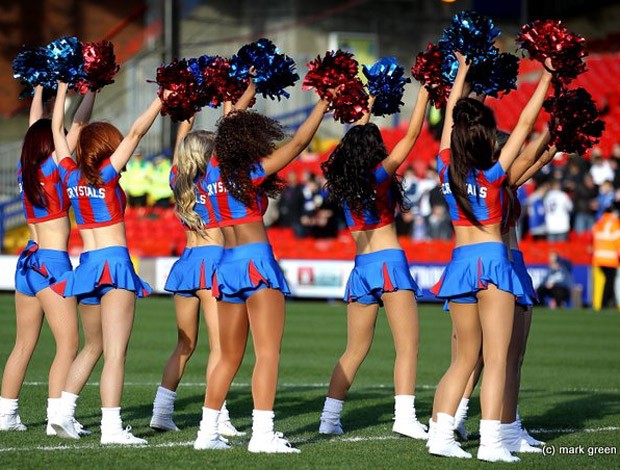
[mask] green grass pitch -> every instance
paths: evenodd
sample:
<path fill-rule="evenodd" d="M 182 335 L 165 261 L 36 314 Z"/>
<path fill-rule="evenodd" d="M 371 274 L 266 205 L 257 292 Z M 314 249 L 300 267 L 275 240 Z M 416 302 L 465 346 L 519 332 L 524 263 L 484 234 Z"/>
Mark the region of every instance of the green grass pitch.
<path fill-rule="evenodd" d="M 279 389 L 275 407 L 276 425 L 303 452 L 299 455 L 256 455 L 246 452 L 247 437 L 233 440 L 233 450 L 196 452 L 191 446 L 199 422 L 204 391 L 204 372 L 208 351 L 204 328 L 197 352 L 191 360 L 178 392 L 175 418 L 182 432 L 158 434 L 148 428 L 153 397 L 164 365 L 176 341 L 172 299 L 167 297 L 154 297 L 138 302 L 136 320 L 128 355 L 122 415 L 125 424 L 131 424 L 135 434 L 149 440 L 148 448 L 102 448 L 99 444 L 99 366 L 80 397 L 77 416 L 94 434 L 77 442 L 45 436 L 46 376 L 54 349 L 49 330 L 45 327 L 37 350 L 30 365 L 20 401 L 21 417 L 30 429 L 24 433 L 0 433 L 0 469 L 21 468 L 218 468 L 321 469 L 480 468 L 481 462 L 435 458 L 428 455 L 422 442 L 400 437 L 391 432 L 393 404 L 392 367 L 394 353 L 386 317 L 380 316 L 373 348 L 358 375 L 346 403 L 343 419 L 346 435 L 331 438 L 317 435 L 318 420 L 331 371 L 345 344 L 346 329 L 343 303 L 290 302 L 283 346 Z M 613 311 L 598 313 L 586 310 L 551 311 L 540 309 L 536 310 L 523 375 L 521 410 L 526 426 L 553 447 L 554 456 L 523 455 L 520 468 L 620 468 L 618 449 L 620 442 L 620 313 Z M 450 320 L 437 305 L 420 308 L 420 343 L 418 384 L 416 406 L 419 418 L 426 423 L 431 410 L 434 388 L 449 363 Z M 251 344 L 243 365 L 227 400 L 235 426 L 249 432 L 252 405 L 249 385 L 253 360 Z M 0 368 L 4 365 L 14 340 L 14 312 L 12 295 L 0 295 Z M 469 431 L 476 431 L 479 408 L 476 391 L 470 410 Z M 607 445 L 615 455 L 586 455 Z M 478 442 L 474 440 L 464 443 L 464 449 L 475 452 Z M 560 452 L 580 452 L 580 445 L 584 455 L 560 455 Z"/>

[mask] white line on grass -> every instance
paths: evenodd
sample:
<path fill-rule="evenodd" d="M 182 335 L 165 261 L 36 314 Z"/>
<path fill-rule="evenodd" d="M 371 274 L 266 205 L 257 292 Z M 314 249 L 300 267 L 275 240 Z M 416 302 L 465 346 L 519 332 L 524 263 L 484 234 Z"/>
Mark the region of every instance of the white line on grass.
<path fill-rule="evenodd" d="M 594 393 L 620 393 L 620 389 L 616 388 L 562 388 L 558 389 L 545 389 L 554 392 Z M 284 389 L 306 388 L 308 389 L 325 388 L 329 386 L 329 383 L 279 383 L 278 387 Z M 156 387 L 161 384 L 157 382 L 125 382 L 124 385 L 131 387 Z M 393 384 L 375 384 L 356 387 L 358 389 L 389 389 L 393 388 Z M 205 387 L 204 382 L 181 382 L 178 387 Z M 435 390 L 437 385 L 418 384 L 415 389 L 422 390 Z M 24 382 L 24 385 L 31 386 L 46 386 L 49 384 L 44 381 L 32 381 L 30 382 Z M 233 382 L 231 386 L 235 388 L 250 388 L 252 384 L 241 382 Z M 99 382 L 88 382 L 86 386 L 99 386 Z M 536 389 L 530 389 L 526 387 L 521 389 L 522 392 L 527 392 Z"/>
<path fill-rule="evenodd" d="M 17 452 L 25 452 L 40 451 L 44 452 L 65 451 L 81 451 L 87 449 L 100 449 L 104 447 L 100 445 L 92 443 L 83 445 L 71 446 L 64 445 L 50 446 L 16 447 L 0 448 L 0 453 Z M 609 426 L 605 427 L 580 429 L 565 428 L 563 429 L 535 429 L 529 430 L 535 434 L 555 434 L 590 433 L 620 431 L 620 427 L 614 426 Z M 341 438 L 335 437 L 327 441 L 331 443 L 346 442 L 356 443 L 361 442 L 383 441 L 401 439 L 401 437 L 394 435 L 386 436 L 361 436 L 345 437 Z M 183 441 L 181 442 L 168 442 L 142 446 L 129 446 L 123 448 L 125 449 L 143 449 L 162 448 L 191 447 L 194 441 Z"/>

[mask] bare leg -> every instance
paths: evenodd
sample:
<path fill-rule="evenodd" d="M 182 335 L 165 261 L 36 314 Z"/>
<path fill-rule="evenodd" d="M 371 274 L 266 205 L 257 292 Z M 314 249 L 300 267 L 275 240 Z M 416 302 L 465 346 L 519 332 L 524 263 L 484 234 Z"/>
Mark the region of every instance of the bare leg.
<path fill-rule="evenodd" d="M 328 390 L 328 397 L 340 400 L 344 400 L 359 368 L 368 353 L 373 340 L 378 311 L 378 304 L 367 305 L 356 302 L 348 304 L 347 315 L 347 343 L 346 348 L 343 354 L 340 358 L 333 371 Z"/>
<path fill-rule="evenodd" d="M 217 300 L 212 296 L 210 291 L 204 290 L 199 290 L 197 294 L 200 300 L 204 318 L 208 330 L 209 348 L 209 355 L 206 370 L 206 383 L 209 384 L 209 378 L 215 366 L 219 361 L 221 357 L 221 351 L 219 325 L 217 310 Z"/>
<path fill-rule="evenodd" d="M 516 419 L 516 409 L 519 391 L 520 368 L 522 357 L 522 350 L 524 343 L 523 336 L 525 332 L 524 322 L 525 322 L 523 307 L 515 305 L 514 312 L 514 322 L 508 351 L 505 389 L 501 417 L 501 423 L 513 423 Z"/>
<path fill-rule="evenodd" d="M 508 351 L 513 328 L 514 312 L 514 297 L 511 293 L 499 290 L 494 285 L 489 285 L 488 289 L 479 291 L 478 295 L 479 305 L 480 323 L 482 327 L 483 340 L 483 357 L 485 368 L 480 395 L 483 420 L 500 420 L 506 379 L 506 370 Z"/>
<path fill-rule="evenodd" d="M 105 294 L 101 301 L 104 364 L 101 376 L 100 388 L 102 407 L 107 408 L 120 407 L 124 381 L 124 372 L 127 348 L 133 324 L 136 297 L 135 293 L 121 289 L 114 289 Z"/>
<path fill-rule="evenodd" d="M 101 305 L 92 305 L 80 304 L 79 309 L 84 336 L 84 345 L 73 362 L 68 374 L 66 383 L 63 390 L 76 395 L 79 395 L 89 378 L 103 351 L 103 342 L 101 326 Z"/>
<path fill-rule="evenodd" d="M 50 398 L 60 398 L 62 392 L 65 385 L 70 368 L 76 356 L 79 344 L 77 309 L 75 297 L 64 298 L 56 293 L 49 287 L 37 293 L 37 298 L 43 308 L 45 317 L 54 337 L 56 348 L 56 352 L 49 372 L 48 391 Z"/>
<path fill-rule="evenodd" d="M 221 348 L 221 358 L 215 365 L 209 377 L 209 384 L 205 398 L 204 407 L 214 410 L 220 410 L 243 358 L 247 342 L 249 324 L 246 305 L 220 301 L 217 305 L 217 312 L 219 328 L 219 337 Z"/>
<path fill-rule="evenodd" d="M 252 377 L 252 392 L 254 403 L 254 409 L 268 411 L 273 409 L 277 387 L 281 344 L 285 321 L 285 299 L 281 291 L 273 289 L 265 288 L 253 294 L 247 301 L 248 318 L 252 335 L 256 359 Z"/>
<path fill-rule="evenodd" d="M 394 377 L 395 395 L 414 395 L 417 373 L 419 337 L 419 326 L 417 306 L 413 292 L 407 289 L 382 295 L 388 320 L 394 341 L 396 354 L 394 368 Z"/>
<path fill-rule="evenodd" d="M 454 416 L 458 405 L 462 397 L 469 379 L 477 363 L 482 341 L 482 334 L 478 312 L 478 304 L 462 304 L 450 302 L 450 312 L 454 328 L 458 338 L 458 346 L 456 350 L 456 357 L 440 381 L 435 394 L 435 404 L 433 412 L 433 420 L 437 422 L 437 413 L 444 413 L 450 416 Z"/>
<path fill-rule="evenodd" d="M 43 320 L 43 310 L 37 298 L 24 295 L 16 291 L 15 296 L 16 320 L 16 335 L 15 344 L 12 351 L 7 360 L 3 373 L 1 394 L 2 398 L 17 399 L 21 391 L 27 368 L 39 338 Z"/>
<path fill-rule="evenodd" d="M 198 332 L 198 312 L 200 305 L 200 299 L 193 297 L 186 297 L 175 295 L 174 298 L 176 319 L 178 334 L 177 344 L 167 363 L 162 376 L 161 386 L 171 391 L 176 391 L 183 374 L 187 362 L 195 350 L 197 342 Z"/>

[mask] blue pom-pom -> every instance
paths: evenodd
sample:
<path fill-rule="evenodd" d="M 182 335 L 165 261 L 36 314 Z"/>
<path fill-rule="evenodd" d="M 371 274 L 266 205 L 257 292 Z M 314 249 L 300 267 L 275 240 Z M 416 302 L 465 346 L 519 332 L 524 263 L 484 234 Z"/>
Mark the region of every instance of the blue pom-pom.
<path fill-rule="evenodd" d="M 485 59 L 472 66 L 469 70 L 467 80 L 472 84 L 472 88 L 474 92 L 497 98 L 500 93 L 506 94 L 513 90 L 517 90 L 517 79 L 519 67 L 519 59 L 514 55 L 507 53 L 503 53 Z"/>
<path fill-rule="evenodd" d="M 299 77 L 295 70 L 295 63 L 293 59 L 279 51 L 273 42 L 263 37 L 256 42 L 243 46 L 230 60 L 230 77 L 243 81 L 250 77 L 250 68 L 254 67 L 254 73 L 252 79 L 256 86 L 256 91 L 266 97 L 279 100 L 282 96 L 287 98 L 291 95 L 284 89 L 295 84 Z"/>
<path fill-rule="evenodd" d="M 204 70 L 208 64 L 210 64 L 214 58 L 214 57 L 208 55 L 204 55 L 197 58 L 191 58 L 187 59 L 187 68 L 192 74 L 195 80 L 199 87 L 203 87 L 205 81 L 204 76 Z"/>
<path fill-rule="evenodd" d="M 456 56 L 451 52 L 443 52 L 444 60 L 441 67 L 442 76 L 444 81 L 450 85 L 454 83 L 458 70 L 459 65 Z"/>
<path fill-rule="evenodd" d="M 440 48 L 445 55 L 457 51 L 466 56 L 468 61 L 475 63 L 491 55 L 497 55 L 497 50 L 493 44 L 500 32 L 494 25 L 493 21 L 489 18 L 472 11 L 464 11 L 455 15 L 450 26 L 444 30 L 442 37 L 438 43 Z"/>
<path fill-rule="evenodd" d="M 20 100 L 33 94 L 33 87 L 40 85 L 50 89 L 56 89 L 57 85 L 55 78 L 50 73 L 48 69 L 46 50 L 40 47 L 32 49 L 26 49 L 20 52 L 13 61 L 12 65 L 13 69 L 13 77 L 20 80 L 21 83 L 26 85 L 26 89 L 20 94 Z"/>
<path fill-rule="evenodd" d="M 404 77 L 404 67 L 399 64 L 395 57 L 382 57 L 371 67 L 363 66 L 363 73 L 368 80 L 367 85 L 370 95 L 374 96 L 375 100 L 372 110 L 372 114 L 378 116 L 388 115 L 396 113 L 400 111 L 400 106 L 404 104 L 401 100 L 404 93 L 404 88 L 405 84 L 410 82 L 410 79 Z"/>
<path fill-rule="evenodd" d="M 75 37 L 70 37 L 66 36 L 53 41 L 46 46 L 47 62 L 50 73 L 56 79 L 67 83 L 72 86 L 84 77 L 83 68 L 83 63 L 82 46 L 79 40 Z"/>

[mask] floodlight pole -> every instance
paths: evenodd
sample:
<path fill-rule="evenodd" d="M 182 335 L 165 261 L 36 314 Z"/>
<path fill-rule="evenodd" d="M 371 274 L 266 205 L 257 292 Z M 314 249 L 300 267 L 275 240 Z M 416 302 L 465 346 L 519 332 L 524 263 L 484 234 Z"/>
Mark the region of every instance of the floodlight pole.
<path fill-rule="evenodd" d="M 173 60 L 179 57 L 179 32 L 180 28 L 179 15 L 179 0 L 163 0 L 163 43 L 164 47 L 162 59 L 164 63 L 169 63 Z M 169 118 L 162 121 L 162 150 L 168 149 L 172 152 L 176 134 L 176 127 Z"/>

